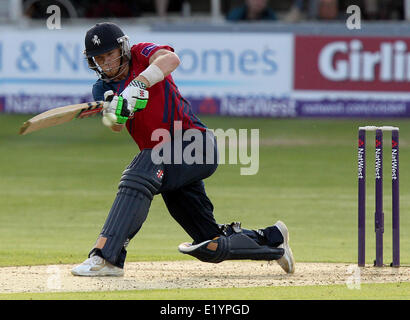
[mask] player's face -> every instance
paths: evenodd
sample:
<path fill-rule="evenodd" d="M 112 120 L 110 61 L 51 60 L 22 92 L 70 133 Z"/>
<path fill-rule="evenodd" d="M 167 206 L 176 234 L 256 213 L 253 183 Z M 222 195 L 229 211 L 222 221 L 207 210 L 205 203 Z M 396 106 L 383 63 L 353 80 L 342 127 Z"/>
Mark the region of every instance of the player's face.
<path fill-rule="evenodd" d="M 108 52 L 94 57 L 95 60 L 102 69 L 105 74 L 109 77 L 111 77 L 115 75 L 119 70 L 120 65 L 121 61 L 121 50 L 118 48 L 115 49 Z"/>

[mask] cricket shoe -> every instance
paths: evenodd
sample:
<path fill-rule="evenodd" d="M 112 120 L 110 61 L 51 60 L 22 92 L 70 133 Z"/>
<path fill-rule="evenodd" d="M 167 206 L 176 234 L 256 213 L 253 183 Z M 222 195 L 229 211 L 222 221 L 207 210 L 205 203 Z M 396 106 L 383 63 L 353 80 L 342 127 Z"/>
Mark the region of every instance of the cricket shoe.
<path fill-rule="evenodd" d="M 75 276 L 86 276 L 91 277 L 96 276 L 115 276 L 119 277 L 124 275 L 123 269 L 115 266 L 111 264 L 101 257 L 96 255 L 92 255 L 91 257 L 87 259 L 81 264 L 73 268 L 70 272 Z"/>
<path fill-rule="evenodd" d="M 278 221 L 274 224 L 282 234 L 284 240 L 282 244 L 278 246 L 278 248 L 282 248 L 284 249 L 284 253 L 283 255 L 280 259 L 276 260 L 277 262 L 282 268 L 286 273 L 294 273 L 295 271 L 295 262 L 292 251 L 289 245 L 289 233 L 287 228 L 285 224 L 281 221 Z"/>

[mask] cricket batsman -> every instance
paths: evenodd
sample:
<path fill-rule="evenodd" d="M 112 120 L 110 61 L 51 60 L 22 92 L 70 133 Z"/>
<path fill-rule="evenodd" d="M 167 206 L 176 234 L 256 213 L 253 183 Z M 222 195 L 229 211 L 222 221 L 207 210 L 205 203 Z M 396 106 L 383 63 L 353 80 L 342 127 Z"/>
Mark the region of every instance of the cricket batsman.
<path fill-rule="evenodd" d="M 289 234 L 286 225 L 280 221 L 264 229 L 250 230 L 241 228 L 240 223 L 222 224 L 216 223 L 213 213 L 213 206 L 205 191 L 203 180 L 212 175 L 218 166 L 216 140 L 213 134 L 192 111 L 190 104 L 180 93 L 171 75 L 181 62 L 171 46 L 159 45 L 152 43 L 139 43 L 130 47 L 128 38 L 118 26 L 112 23 L 98 23 L 87 31 L 85 38 L 85 55 L 90 68 L 96 72 L 99 77 L 92 89 L 94 100 L 104 100 L 102 123 L 116 133 L 126 128 L 138 147 L 140 151 L 123 172 L 120 180 L 116 197 L 103 227 L 85 262 L 71 269 L 74 276 L 123 276 L 127 246 L 142 226 L 147 216 L 154 196 L 160 193 L 170 214 L 192 239 L 192 243 L 182 243 L 178 248 L 181 253 L 190 255 L 204 262 L 217 263 L 227 260 L 249 259 L 254 260 L 276 260 L 286 273 L 294 273 L 295 263 L 289 243 Z M 202 153 L 195 157 L 204 160 L 189 164 L 182 155 L 190 141 L 184 141 L 179 134 L 174 133 L 179 131 L 185 132 L 189 130 L 197 130 L 202 138 Z M 154 150 L 160 144 L 171 146 L 161 150 L 172 150 L 168 161 L 158 161 L 158 155 Z M 153 132 L 158 129 L 168 130 L 170 134 L 168 141 L 159 141 L 153 138 Z M 177 144 L 183 148 L 173 148 Z"/>

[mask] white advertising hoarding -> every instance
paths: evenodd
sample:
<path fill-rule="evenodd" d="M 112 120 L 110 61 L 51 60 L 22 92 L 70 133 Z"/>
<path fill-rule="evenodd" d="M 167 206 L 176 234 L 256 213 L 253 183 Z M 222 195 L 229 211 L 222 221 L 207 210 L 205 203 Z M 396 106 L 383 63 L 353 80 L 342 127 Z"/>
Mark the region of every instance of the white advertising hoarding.
<path fill-rule="evenodd" d="M 124 26 L 125 33 L 129 35 L 131 44 L 142 42 L 153 42 L 172 46 L 181 59 L 181 65 L 172 75 L 183 94 L 201 96 L 239 94 L 265 94 L 283 96 L 290 94 L 292 84 L 293 36 L 288 34 L 247 33 L 243 34 L 215 33 L 142 33 L 140 29 Z M 29 94 L 80 95 L 89 94 L 92 84 L 96 79 L 95 73 L 89 70 L 83 55 L 85 30 L 78 28 L 71 29 L 51 30 L 45 28 L 33 30 L 13 30 L 0 33 L 0 94 Z"/>
<path fill-rule="evenodd" d="M 239 95 L 260 94 L 281 96 L 290 94 L 293 80 L 293 36 L 288 34 L 244 33 L 236 33 L 232 34 L 226 33 L 206 33 L 188 34 L 180 33 L 158 34 L 154 33 L 144 40 L 166 44 L 170 44 L 181 59 L 181 64 L 175 72 L 174 77 L 182 92 L 189 95 L 212 95 L 221 96 L 229 94 Z"/>

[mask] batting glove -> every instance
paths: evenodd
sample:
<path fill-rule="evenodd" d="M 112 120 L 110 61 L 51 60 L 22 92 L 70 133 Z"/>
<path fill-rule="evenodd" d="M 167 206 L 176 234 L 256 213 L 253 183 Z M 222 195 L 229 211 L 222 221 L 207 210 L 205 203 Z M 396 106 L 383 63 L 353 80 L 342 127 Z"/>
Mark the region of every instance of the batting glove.
<path fill-rule="evenodd" d="M 142 110 L 146 107 L 148 100 L 148 91 L 134 85 L 129 85 L 120 96 L 116 95 L 112 90 L 107 91 L 104 93 L 103 116 L 103 124 L 110 127 L 117 123 L 118 124 L 124 124 L 129 118 L 133 116 L 136 111 Z"/>
<path fill-rule="evenodd" d="M 143 110 L 146 106 L 148 101 L 149 94 L 144 83 L 140 81 L 133 80 L 130 83 L 121 94 L 121 96 L 125 98 L 128 102 L 130 106 L 130 108 L 134 110 L 134 112 Z"/>

